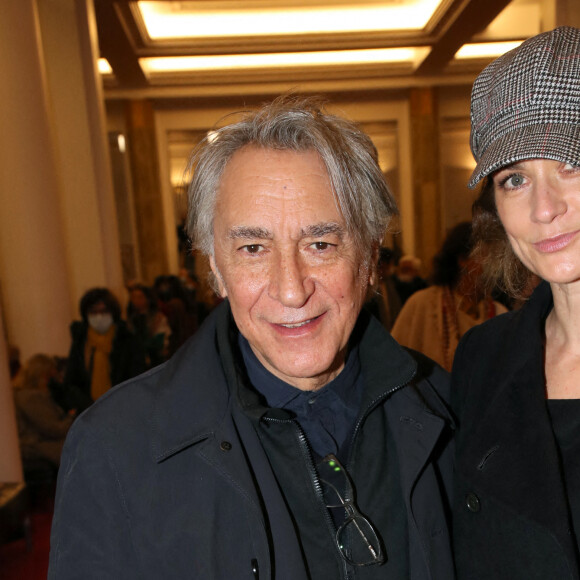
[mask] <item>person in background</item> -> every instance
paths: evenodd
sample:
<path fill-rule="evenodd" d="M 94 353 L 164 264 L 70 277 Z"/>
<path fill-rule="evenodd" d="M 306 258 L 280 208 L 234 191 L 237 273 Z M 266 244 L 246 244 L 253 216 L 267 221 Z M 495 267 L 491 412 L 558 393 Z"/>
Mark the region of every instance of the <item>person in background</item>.
<path fill-rule="evenodd" d="M 19 373 L 21 369 L 20 350 L 17 346 L 13 345 L 8 345 L 9 366 L 10 378 L 12 381 L 16 378 Z"/>
<path fill-rule="evenodd" d="M 189 305 L 189 309 L 195 314 L 197 326 L 201 325 L 209 312 L 209 310 L 207 306 L 200 296 L 199 285 L 199 281 L 196 275 L 184 268 L 180 269 L 179 277 L 181 282 Z"/>
<path fill-rule="evenodd" d="M 418 350 L 433 359 L 446 369 L 451 370 L 454 354 L 460 338 L 467 330 L 496 315 L 508 311 L 503 305 L 482 294 L 479 282 L 480 268 L 477 262 L 470 258 L 472 226 L 470 222 L 462 222 L 450 230 L 440 250 L 433 260 L 432 286 L 414 293 L 405 304 L 396 320 L 392 330 L 393 337 L 403 345 Z"/>
<path fill-rule="evenodd" d="M 57 375 L 57 365 L 53 358 L 43 354 L 38 354 L 31 357 L 26 363 L 14 383 L 14 400 L 16 409 L 21 455 L 25 466 L 28 461 L 39 459 L 43 459 L 49 462 L 57 469 L 60 464 L 60 459 L 66 435 L 73 421 L 76 411 L 72 410 L 68 413 L 56 404 L 52 397 L 49 387 L 50 381 Z"/>
<path fill-rule="evenodd" d="M 70 329 L 72 340 L 68 358 L 64 382 L 67 390 L 76 389 L 78 395 L 78 411 L 82 410 L 105 393 L 113 386 L 137 375 L 145 370 L 145 352 L 139 340 L 127 327 L 126 323 L 121 318 L 121 311 L 118 299 L 106 288 L 93 288 L 85 293 L 80 301 L 79 307 L 82 320 L 73 322 Z"/>
<path fill-rule="evenodd" d="M 532 37 L 485 68 L 473 85 L 471 107 L 471 147 L 477 164 L 470 181 L 471 188 L 484 179 L 483 187 L 474 207 L 474 229 L 477 246 L 488 259 L 483 270 L 492 287 L 498 284 L 512 295 L 526 295 L 535 284 L 534 275 L 542 279 L 522 308 L 494 319 L 467 332 L 458 346 L 453 372 L 453 402 L 459 423 L 457 444 L 454 513 L 454 540 L 458 580 L 482 580 L 579 579 L 580 499 L 580 145 L 580 29 L 563 27 Z"/>
<path fill-rule="evenodd" d="M 327 113 L 318 100 L 285 96 L 217 131 L 217 138 L 202 144 L 193 160 L 193 178 L 189 192 L 189 230 L 197 248 L 208 254 L 215 288 L 224 299 L 190 340 L 168 362 L 117 388 L 76 421 L 68 437 L 58 487 L 51 543 L 50 579 L 184 579 L 336 580 L 350 578 L 405 580 L 452 580 L 454 575 L 447 520 L 450 499 L 452 418 L 446 405 L 448 373 L 421 355 L 401 348 L 377 320 L 361 309 L 376 278 L 378 250 L 396 206 L 374 154 L 372 142 L 355 124 Z"/>
<path fill-rule="evenodd" d="M 132 284 L 129 290 L 129 302 L 127 306 L 127 320 L 129 328 L 141 341 L 144 350 L 146 354 L 146 368 L 151 368 L 165 361 L 169 355 L 169 345 L 171 330 L 166 317 L 158 308 L 157 299 L 152 289 L 142 284 Z"/>
<path fill-rule="evenodd" d="M 196 330 L 198 325 L 196 313 L 188 298 L 186 291 L 179 277 L 174 275 L 161 275 L 156 278 L 154 284 L 154 290 L 157 297 L 159 310 L 165 315 L 171 330 L 171 334 L 169 338 L 168 355 L 172 356 Z"/>
<path fill-rule="evenodd" d="M 401 309 L 401 301 L 395 286 L 393 273 L 394 271 L 394 252 L 389 248 L 385 247 L 381 247 L 379 251 L 379 258 L 377 271 L 378 277 L 378 282 L 376 290 L 365 306 L 372 314 L 378 318 L 386 329 L 390 331 Z"/>
<path fill-rule="evenodd" d="M 420 290 L 425 289 L 428 285 L 426 281 L 420 276 L 421 262 L 416 256 L 404 255 L 398 260 L 393 277 L 394 284 L 399 296 L 402 305 L 404 305 L 411 295 Z"/>

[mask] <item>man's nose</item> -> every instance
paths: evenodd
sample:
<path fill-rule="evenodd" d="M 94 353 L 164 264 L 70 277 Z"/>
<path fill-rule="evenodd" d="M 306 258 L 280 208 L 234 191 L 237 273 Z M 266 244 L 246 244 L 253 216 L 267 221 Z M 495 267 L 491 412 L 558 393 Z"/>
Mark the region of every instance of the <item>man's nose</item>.
<path fill-rule="evenodd" d="M 309 268 L 303 261 L 298 252 L 290 252 L 286 254 L 279 255 L 272 266 L 269 288 L 269 296 L 287 307 L 294 308 L 299 308 L 303 306 L 314 291 L 314 282 L 311 278 Z"/>

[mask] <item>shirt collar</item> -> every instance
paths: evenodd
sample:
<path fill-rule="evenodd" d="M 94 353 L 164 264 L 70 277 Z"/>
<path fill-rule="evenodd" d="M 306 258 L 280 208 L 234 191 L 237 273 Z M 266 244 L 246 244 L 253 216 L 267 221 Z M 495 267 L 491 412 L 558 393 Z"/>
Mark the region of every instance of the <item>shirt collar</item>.
<path fill-rule="evenodd" d="M 360 373 L 360 364 L 357 347 L 352 348 L 349 352 L 343 370 L 329 383 L 315 392 L 301 390 L 287 383 L 274 375 L 262 365 L 251 348 L 248 342 L 240 333 L 238 337 L 238 343 L 240 347 L 250 382 L 265 399 L 269 408 L 286 408 L 294 410 L 301 405 L 304 400 L 322 397 L 338 398 L 344 404 L 348 406 L 353 404 L 353 396 L 352 389 Z M 357 397 L 357 402 L 361 399 Z"/>

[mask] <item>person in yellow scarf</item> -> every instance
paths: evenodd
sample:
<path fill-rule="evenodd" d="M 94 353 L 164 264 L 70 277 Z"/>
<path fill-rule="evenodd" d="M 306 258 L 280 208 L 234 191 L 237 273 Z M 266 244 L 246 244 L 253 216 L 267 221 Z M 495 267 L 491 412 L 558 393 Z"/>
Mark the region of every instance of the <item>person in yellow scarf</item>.
<path fill-rule="evenodd" d="M 121 318 L 121 308 L 115 296 L 107 288 L 92 288 L 80 300 L 80 310 L 82 321 L 74 321 L 71 326 L 72 341 L 68 359 L 65 377 L 65 386 L 76 389 L 82 400 L 81 408 L 85 408 L 115 385 L 145 371 L 145 353 L 139 340 L 127 327 L 126 323 Z"/>

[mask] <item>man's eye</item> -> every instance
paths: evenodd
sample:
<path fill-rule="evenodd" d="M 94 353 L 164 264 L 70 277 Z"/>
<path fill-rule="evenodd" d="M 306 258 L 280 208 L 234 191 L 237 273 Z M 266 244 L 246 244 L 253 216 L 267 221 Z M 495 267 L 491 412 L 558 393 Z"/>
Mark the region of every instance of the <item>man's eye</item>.
<path fill-rule="evenodd" d="M 251 245 L 246 245 L 242 247 L 242 250 L 250 254 L 256 254 L 260 252 L 262 248 L 263 247 L 259 244 L 249 244 Z"/>
<path fill-rule="evenodd" d="M 331 247 L 331 244 L 327 242 L 322 241 L 318 241 L 314 243 L 313 242 L 312 246 L 315 250 L 322 251 L 326 250 Z"/>

